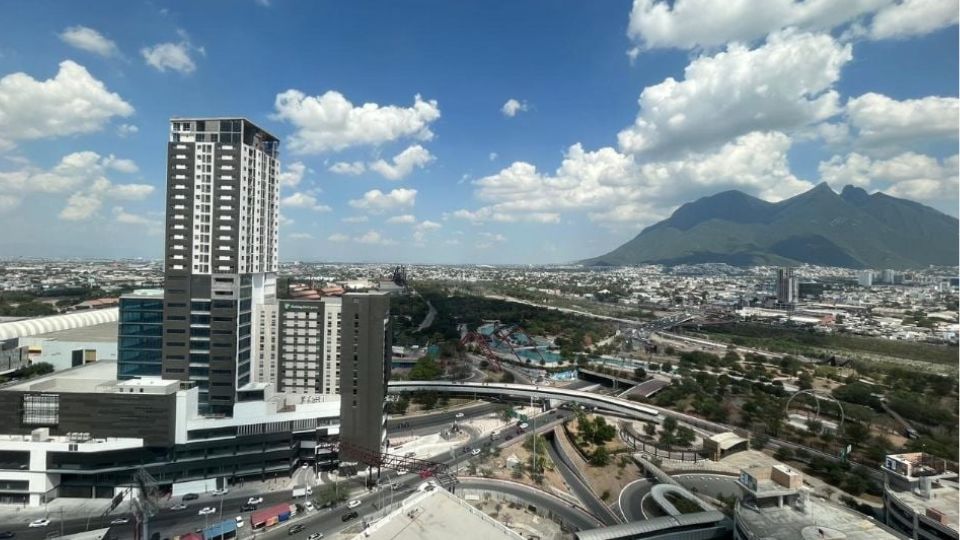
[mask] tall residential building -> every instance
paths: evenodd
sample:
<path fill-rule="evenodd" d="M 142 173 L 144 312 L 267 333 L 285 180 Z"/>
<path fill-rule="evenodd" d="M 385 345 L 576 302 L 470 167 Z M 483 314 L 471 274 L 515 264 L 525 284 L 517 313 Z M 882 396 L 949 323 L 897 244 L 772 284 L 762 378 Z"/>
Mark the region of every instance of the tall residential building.
<path fill-rule="evenodd" d="M 367 292 L 363 293 L 348 293 L 342 297 L 340 385 L 341 393 L 340 459 L 344 461 L 353 461 L 360 455 L 357 451 L 380 452 L 385 441 L 385 400 L 390 372 L 390 359 L 392 344 L 389 295 L 385 293 Z"/>
<path fill-rule="evenodd" d="M 868 288 L 872 287 L 873 283 L 873 271 L 868 269 L 869 270 L 863 270 L 859 273 L 858 280 L 858 284 L 862 287 Z"/>
<path fill-rule="evenodd" d="M 199 390 L 200 410 L 203 414 L 232 415 L 237 390 L 251 381 L 251 340 L 254 306 L 275 300 L 279 209 L 279 140 L 244 118 L 173 118 L 168 147 L 163 354 L 162 377 L 195 382 Z"/>
<path fill-rule="evenodd" d="M 163 307 L 163 291 L 158 289 L 143 289 L 120 297 L 119 304 L 118 349 L 117 380 L 125 380 L 143 377 L 160 377 L 162 370 Z"/>
<path fill-rule="evenodd" d="M 778 304 L 789 305 L 795 304 L 798 298 L 798 279 L 794 276 L 792 268 L 785 267 L 777 269 L 777 282 L 776 286 L 777 300 Z"/>

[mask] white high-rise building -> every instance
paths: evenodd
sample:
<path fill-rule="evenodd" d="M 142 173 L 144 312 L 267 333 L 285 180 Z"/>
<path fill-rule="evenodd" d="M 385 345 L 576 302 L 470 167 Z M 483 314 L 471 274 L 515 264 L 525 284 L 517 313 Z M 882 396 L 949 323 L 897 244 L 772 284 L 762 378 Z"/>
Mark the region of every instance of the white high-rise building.
<path fill-rule="evenodd" d="M 873 270 L 862 270 L 858 277 L 858 284 L 862 287 L 868 288 L 872 287 L 873 283 Z"/>
<path fill-rule="evenodd" d="M 162 377 L 190 381 L 199 387 L 200 412 L 218 415 L 232 415 L 237 390 L 254 379 L 251 366 L 253 317 L 258 305 L 275 301 L 278 260 L 279 183 L 278 139 L 244 118 L 173 118 L 168 146 L 163 354 Z"/>
<path fill-rule="evenodd" d="M 256 307 L 255 315 L 256 323 L 253 328 L 253 382 L 269 383 L 276 389 L 277 357 L 277 350 L 276 341 L 278 326 L 279 305 L 275 302 L 262 304 Z"/>

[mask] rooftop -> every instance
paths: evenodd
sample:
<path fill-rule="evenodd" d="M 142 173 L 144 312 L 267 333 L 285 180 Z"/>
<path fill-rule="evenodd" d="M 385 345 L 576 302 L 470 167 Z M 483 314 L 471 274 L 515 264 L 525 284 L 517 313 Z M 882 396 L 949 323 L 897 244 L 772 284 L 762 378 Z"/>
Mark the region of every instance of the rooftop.
<path fill-rule="evenodd" d="M 737 514 L 741 523 L 758 538 L 769 540 L 839 540 L 843 539 L 856 540 L 894 540 L 900 538 L 884 526 L 872 519 L 851 510 L 831 504 L 821 500 L 812 498 L 807 500 L 804 511 L 789 505 L 757 509 L 740 503 L 737 508 Z"/>
<path fill-rule="evenodd" d="M 117 365 L 115 361 L 98 361 L 16 383 L 3 387 L 0 391 L 11 391 L 26 392 L 31 391 L 44 392 L 84 393 L 105 392 L 117 392 Z"/>
<path fill-rule="evenodd" d="M 401 506 L 353 538 L 357 540 L 447 540 L 453 538 L 460 540 L 478 540 L 497 539 L 522 540 L 523 537 L 473 507 L 465 501 L 443 489 L 434 489 L 412 495 L 402 502 Z"/>
<path fill-rule="evenodd" d="M 932 509 L 940 512 L 945 518 L 945 525 L 955 531 L 960 530 L 960 493 L 957 482 L 944 479 L 939 479 L 931 484 L 929 498 L 916 491 L 901 491 L 891 490 L 887 493 L 912 509 L 916 513 L 922 515 L 926 514 L 927 509 Z"/>
<path fill-rule="evenodd" d="M 85 342 L 116 342 L 118 338 L 118 323 L 113 321 L 94 325 L 55 331 L 35 335 L 31 338 L 46 339 L 58 341 Z"/>

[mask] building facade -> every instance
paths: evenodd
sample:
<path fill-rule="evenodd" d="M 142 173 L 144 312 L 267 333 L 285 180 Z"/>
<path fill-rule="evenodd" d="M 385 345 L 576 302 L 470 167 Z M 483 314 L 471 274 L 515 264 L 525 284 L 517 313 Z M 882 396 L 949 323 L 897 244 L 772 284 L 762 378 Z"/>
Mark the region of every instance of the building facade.
<path fill-rule="evenodd" d="M 160 377 L 162 370 L 163 308 L 163 290 L 142 290 L 120 297 L 120 320 L 118 328 L 118 349 L 117 364 L 118 368 L 117 379 L 124 380 L 141 377 Z"/>
<path fill-rule="evenodd" d="M 357 451 L 381 452 L 386 436 L 384 407 L 391 367 L 390 363 L 392 351 L 392 329 L 390 319 L 390 299 L 387 293 L 348 293 L 342 297 L 340 381 L 341 424 L 340 429 L 340 461 L 354 461 L 358 455 Z"/>
<path fill-rule="evenodd" d="M 255 306 L 275 299 L 278 244 L 279 194 L 279 140 L 244 118 L 196 118 L 172 120 L 168 149 L 164 309 L 164 330 L 162 352 L 162 377 L 196 383 L 199 393 L 202 414 L 231 415 L 238 389 L 251 382 L 252 321 Z"/>
<path fill-rule="evenodd" d="M 258 305 L 255 311 L 256 322 L 253 333 L 254 353 L 254 367 L 253 380 L 256 382 L 269 384 L 275 388 L 277 384 L 278 353 L 277 348 L 278 321 L 279 309 L 278 303 L 266 303 Z"/>
<path fill-rule="evenodd" d="M 798 281 L 793 272 L 793 268 L 784 267 L 777 270 L 777 278 L 776 287 L 777 303 L 783 305 L 787 306 L 795 304 L 798 299 Z"/>
<path fill-rule="evenodd" d="M 287 403 L 284 397 L 256 385 L 238 392 L 237 414 L 220 417 L 198 416 L 199 390 L 190 382 L 145 378 L 118 381 L 113 375 L 118 371 L 113 362 L 99 362 L 0 389 L 0 406 L 17 413 L 0 416 L 0 504 L 39 506 L 57 497 L 106 498 L 135 485 L 134 475 L 141 467 L 155 479 L 161 492 L 181 495 L 188 492 L 201 493 L 244 479 L 259 480 L 275 477 L 289 477 L 302 463 L 316 461 L 319 467 L 334 466 L 335 456 L 320 449 L 332 446 L 338 432 L 339 400 L 335 397 L 305 404 Z"/>

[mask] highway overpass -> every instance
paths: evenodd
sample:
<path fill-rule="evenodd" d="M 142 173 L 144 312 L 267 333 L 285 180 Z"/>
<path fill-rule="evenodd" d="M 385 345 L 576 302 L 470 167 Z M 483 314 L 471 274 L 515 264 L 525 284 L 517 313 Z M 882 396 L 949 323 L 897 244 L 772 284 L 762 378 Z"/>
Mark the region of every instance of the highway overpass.
<path fill-rule="evenodd" d="M 658 409 L 643 405 L 629 400 L 577 390 L 525 384 L 436 381 L 389 381 L 388 393 L 398 393 L 420 391 L 431 391 L 474 396 L 504 396 L 515 398 L 554 400 L 577 403 L 589 407 L 593 407 L 632 418 L 650 421 L 659 421 L 662 415 Z"/>

